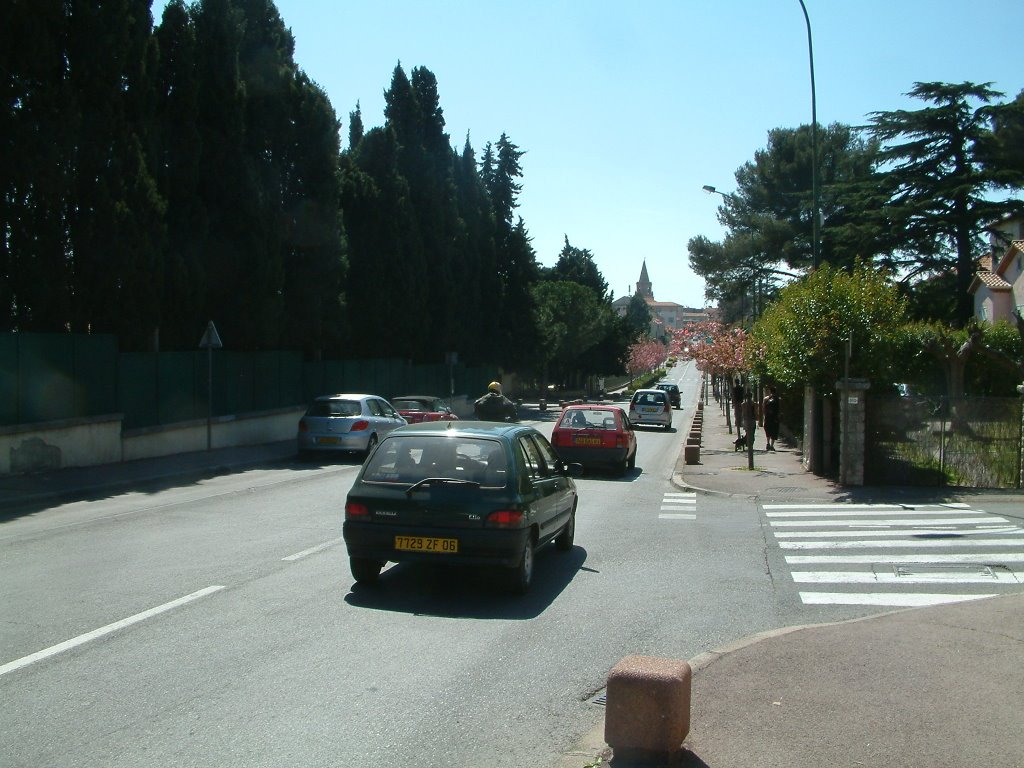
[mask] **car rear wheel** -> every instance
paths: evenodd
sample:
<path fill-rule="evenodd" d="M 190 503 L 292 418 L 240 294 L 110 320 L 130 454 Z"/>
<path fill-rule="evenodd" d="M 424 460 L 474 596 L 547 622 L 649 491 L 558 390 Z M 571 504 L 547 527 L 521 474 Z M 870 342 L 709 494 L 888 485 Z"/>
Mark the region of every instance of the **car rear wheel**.
<path fill-rule="evenodd" d="M 384 564 L 382 561 L 373 559 L 366 558 L 350 557 L 350 569 L 353 577 L 357 583 L 369 585 L 376 583 Z"/>
<path fill-rule="evenodd" d="M 368 440 L 366 448 L 364 452 L 364 457 L 368 457 L 371 452 L 372 452 L 378 441 L 377 435 L 372 433 Z"/>
<path fill-rule="evenodd" d="M 534 547 L 532 538 L 528 538 L 523 549 L 519 564 L 511 569 L 510 580 L 510 587 L 513 593 L 521 595 L 527 593 L 532 582 L 534 563 Z"/>
<path fill-rule="evenodd" d="M 634 451 L 632 455 L 628 458 L 627 465 L 628 469 L 632 469 L 635 468 L 636 460 L 636 452 Z"/>
<path fill-rule="evenodd" d="M 572 549 L 574 541 L 575 519 L 575 507 L 571 512 L 569 520 L 565 526 L 555 539 L 555 546 L 558 551 L 568 551 Z"/>

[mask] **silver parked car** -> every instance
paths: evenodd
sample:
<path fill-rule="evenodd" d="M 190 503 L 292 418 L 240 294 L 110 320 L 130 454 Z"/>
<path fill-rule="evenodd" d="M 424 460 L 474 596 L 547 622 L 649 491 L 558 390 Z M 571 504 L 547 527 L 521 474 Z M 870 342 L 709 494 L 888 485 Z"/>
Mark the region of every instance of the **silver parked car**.
<path fill-rule="evenodd" d="M 366 394 L 335 394 L 318 397 L 310 405 L 298 424 L 297 446 L 300 457 L 306 457 L 317 452 L 357 452 L 367 455 L 385 434 L 407 422 L 388 401 L 379 396 Z"/>

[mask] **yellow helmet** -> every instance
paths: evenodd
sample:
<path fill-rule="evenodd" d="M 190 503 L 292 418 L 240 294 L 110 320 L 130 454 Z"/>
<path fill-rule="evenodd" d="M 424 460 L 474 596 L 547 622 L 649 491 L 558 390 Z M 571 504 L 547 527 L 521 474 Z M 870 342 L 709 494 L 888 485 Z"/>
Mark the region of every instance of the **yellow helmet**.
<path fill-rule="evenodd" d="M 492 381 L 487 387 L 489 391 L 491 391 L 501 394 L 501 384 L 496 381 Z"/>

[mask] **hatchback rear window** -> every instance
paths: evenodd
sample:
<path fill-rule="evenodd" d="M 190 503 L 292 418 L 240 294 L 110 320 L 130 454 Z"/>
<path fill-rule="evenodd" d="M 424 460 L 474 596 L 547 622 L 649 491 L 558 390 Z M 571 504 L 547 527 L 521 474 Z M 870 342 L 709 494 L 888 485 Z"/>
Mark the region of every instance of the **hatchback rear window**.
<path fill-rule="evenodd" d="M 564 414 L 558 425 L 559 428 L 604 429 L 614 430 L 617 426 L 614 412 L 604 409 L 577 409 Z"/>
<path fill-rule="evenodd" d="M 327 401 L 316 401 L 311 404 L 307 411 L 306 415 L 316 417 L 334 417 L 355 416 L 360 415 L 361 411 L 360 403 L 357 401 L 343 400 L 329 400 Z"/>
<path fill-rule="evenodd" d="M 649 405 L 664 404 L 666 400 L 666 394 L 660 390 L 656 392 L 640 392 L 635 394 L 632 402 L 635 404 Z"/>
<path fill-rule="evenodd" d="M 415 411 L 425 411 L 430 410 L 430 404 L 425 401 L 415 400 L 410 400 L 396 399 L 391 401 L 393 405 L 400 410 Z"/>
<path fill-rule="evenodd" d="M 412 484 L 428 478 L 444 478 L 474 482 L 486 487 L 505 487 L 507 474 L 507 463 L 503 443 L 483 438 L 411 435 L 395 435 L 384 440 L 368 461 L 363 474 L 363 481 Z"/>

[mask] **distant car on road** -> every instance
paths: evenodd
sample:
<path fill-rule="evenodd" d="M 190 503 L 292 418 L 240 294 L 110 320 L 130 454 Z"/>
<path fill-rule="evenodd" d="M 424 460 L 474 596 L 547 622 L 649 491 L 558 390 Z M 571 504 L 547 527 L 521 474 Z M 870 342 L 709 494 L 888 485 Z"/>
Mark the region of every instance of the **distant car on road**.
<path fill-rule="evenodd" d="M 393 397 L 390 402 L 406 420 L 409 424 L 425 422 L 458 420 L 458 418 L 441 398 L 421 395 Z"/>
<path fill-rule="evenodd" d="M 368 455 L 381 438 L 397 427 L 404 426 L 407 422 L 389 402 L 381 397 L 369 394 L 335 394 L 318 397 L 310 405 L 298 425 L 297 446 L 300 457 L 308 457 L 319 452 L 357 452 Z"/>
<path fill-rule="evenodd" d="M 585 467 L 610 467 L 621 475 L 635 466 L 637 446 L 637 439 L 628 416 L 621 407 L 607 405 L 583 404 L 568 406 L 564 408 L 552 432 L 552 445 L 563 461 L 580 463 Z"/>
<path fill-rule="evenodd" d="M 533 579 L 534 551 L 553 539 L 558 550 L 569 551 L 574 543 L 577 490 L 571 476 L 582 473 L 582 466 L 562 462 L 546 439 L 536 429 L 522 424 L 467 422 L 427 422 L 396 429 L 383 439 L 361 468 L 347 496 L 343 529 L 352 574 L 357 583 L 374 584 L 386 562 L 422 561 L 455 565 L 494 566 L 504 568 L 514 592 L 527 592 Z"/>
<path fill-rule="evenodd" d="M 677 384 L 669 382 L 660 382 L 655 385 L 655 388 L 660 389 L 668 393 L 673 407 L 677 409 L 681 407 L 681 398 L 679 388 Z"/>
<path fill-rule="evenodd" d="M 672 426 L 672 408 L 669 394 L 661 389 L 640 389 L 635 391 L 630 402 L 628 412 L 629 419 L 634 425 L 653 424 L 664 427 L 668 431 Z"/>

